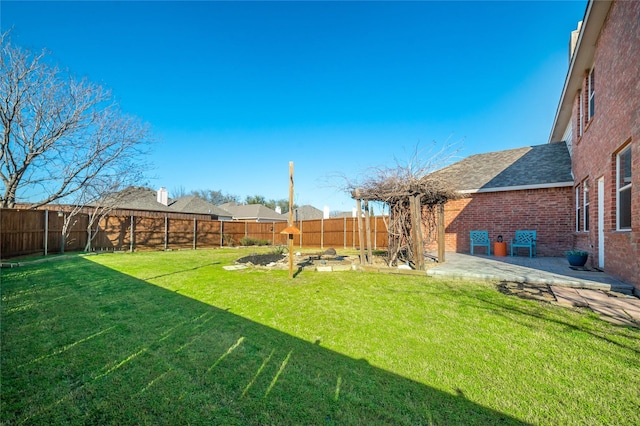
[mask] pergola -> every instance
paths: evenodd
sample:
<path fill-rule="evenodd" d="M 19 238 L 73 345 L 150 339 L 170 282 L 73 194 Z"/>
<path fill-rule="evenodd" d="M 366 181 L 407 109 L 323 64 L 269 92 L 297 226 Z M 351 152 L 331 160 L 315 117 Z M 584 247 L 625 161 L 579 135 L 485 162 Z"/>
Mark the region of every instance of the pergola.
<path fill-rule="evenodd" d="M 371 263 L 371 239 L 369 226 L 369 212 L 368 203 L 373 201 L 385 203 L 389 208 L 389 217 L 385 222 L 389 236 L 387 263 L 391 266 L 396 266 L 398 261 L 410 263 L 417 269 L 421 270 L 425 269 L 424 236 L 432 237 L 437 234 L 438 249 L 437 262 L 445 262 L 445 252 L 444 205 L 448 200 L 460 198 L 460 194 L 439 180 L 432 179 L 428 175 L 420 177 L 392 175 L 369 180 L 351 191 L 351 196 L 356 200 L 359 234 L 361 264 Z M 366 230 L 362 227 L 363 207 L 364 211 Z M 365 240 L 368 257 L 364 254 Z"/>

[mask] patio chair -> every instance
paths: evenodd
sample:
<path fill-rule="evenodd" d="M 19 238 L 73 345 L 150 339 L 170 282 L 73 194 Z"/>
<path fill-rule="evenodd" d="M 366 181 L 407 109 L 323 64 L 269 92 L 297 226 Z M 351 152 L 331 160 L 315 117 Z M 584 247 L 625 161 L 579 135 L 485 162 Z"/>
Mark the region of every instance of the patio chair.
<path fill-rule="evenodd" d="M 529 256 L 532 257 L 536 256 L 536 230 L 517 230 L 514 237 L 511 241 L 511 256 L 515 255 L 514 254 L 514 248 L 516 248 L 516 255 L 517 253 L 517 248 L 529 248 Z"/>
<path fill-rule="evenodd" d="M 470 249 L 472 256 L 474 253 L 474 246 L 486 246 L 487 250 L 487 255 L 491 255 L 491 249 L 490 251 L 491 243 L 489 239 L 488 231 L 478 230 L 471 230 L 470 233 Z"/>

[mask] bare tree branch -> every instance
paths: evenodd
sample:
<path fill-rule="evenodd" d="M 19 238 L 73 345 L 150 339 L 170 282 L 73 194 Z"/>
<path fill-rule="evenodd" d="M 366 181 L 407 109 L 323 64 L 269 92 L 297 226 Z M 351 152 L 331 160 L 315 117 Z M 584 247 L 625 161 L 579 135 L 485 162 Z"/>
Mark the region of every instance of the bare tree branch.
<path fill-rule="evenodd" d="M 380 202 L 389 207 L 389 215 L 385 222 L 390 241 L 386 261 L 391 265 L 396 265 L 398 261 L 413 262 L 416 251 L 415 242 L 425 239 L 414 235 L 411 214 L 410 201 L 413 197 L 417 197 L 420 207 L 419 211 L 421 228 L 420 232 L 427 233 L 425 240 L 432 239 L 435 234 L 435 206 L 460 197 L 456 190 L 446 182 L 432 177 L 431 173 L 449 164 L 457 152 L 458 143 L 453 143 L 449 140 L 440 148 L 434 143 L 430 150 L 426 151 L 415 148 L 409 159 L 405 163 L 395 159 L 396 167 L 374 167 L 367 170 L 361 178 L 354 180 L 345 179 L 343 189 L 356 199 Z"/>
<path fill-rule="evenodd" d="M 54 201 L 83 199 L 85 195 L 77 195 L 104 177 L 134 169 L 140 171 L 145 165 L 138 162 L 150 143 L 148 127 L 135 118 L 122 114 L 108 90 L 85 80 L 79 81 L 44 62 L 46 51 L 36 54 L 12 45 L 7 33 L 0 35 L 0 121 L 3 135 L 0 150 L 0 179 L 3 185 L 0 203 L 1 207 L 12 207 L 20 197 L 32 203 L 34 208 Z"/>

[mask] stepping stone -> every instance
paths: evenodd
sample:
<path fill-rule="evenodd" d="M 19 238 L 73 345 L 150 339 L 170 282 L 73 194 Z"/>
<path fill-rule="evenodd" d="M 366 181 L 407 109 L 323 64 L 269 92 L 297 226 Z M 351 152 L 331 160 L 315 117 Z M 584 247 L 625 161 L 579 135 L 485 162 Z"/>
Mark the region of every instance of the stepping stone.
<path fill-rule="evenodd" d="M 572 288 L 557 286 L 550 286 L 550 288 L 556 298 L 559 305 L 566 306 L 587 307 L 588 303 L 584 299 L 577 291 L 576 289 Z"/>

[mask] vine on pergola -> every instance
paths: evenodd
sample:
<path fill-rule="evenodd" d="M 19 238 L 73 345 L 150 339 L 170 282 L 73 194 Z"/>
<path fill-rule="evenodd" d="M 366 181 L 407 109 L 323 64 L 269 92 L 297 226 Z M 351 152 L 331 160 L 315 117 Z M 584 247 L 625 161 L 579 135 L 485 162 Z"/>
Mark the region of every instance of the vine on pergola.
<path fill-rule="evenodd" d="M 421 270 L 424 264 L 424 243 L 433 242 L 437 234 L 437 214 L 438 206 L 442 206 L 449 200 L 460 198 L 460 194 L 446 182 L 430 174 L 437 169 L 451 157 L 447 150 L 442 150 L 436 155 L 419 162 L 419 154 L 417 150 L 410 162 L 405 165 L 398 164 L 392 168 L 371 168 L 364 179 L 350 187 L 351 198 L 367 202 L 379 202 L 388 206 L 389 214 L 385 222 L 389 237 L 387 256 L 388 265 L 397 266 L 399 262 L 409 262 Z"/>

